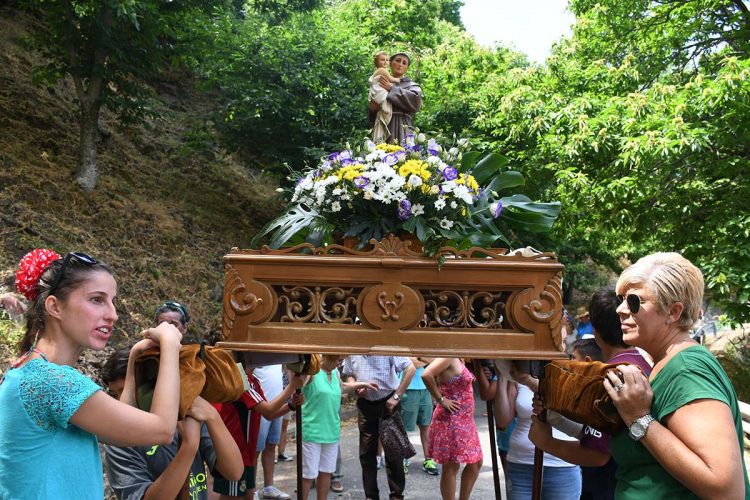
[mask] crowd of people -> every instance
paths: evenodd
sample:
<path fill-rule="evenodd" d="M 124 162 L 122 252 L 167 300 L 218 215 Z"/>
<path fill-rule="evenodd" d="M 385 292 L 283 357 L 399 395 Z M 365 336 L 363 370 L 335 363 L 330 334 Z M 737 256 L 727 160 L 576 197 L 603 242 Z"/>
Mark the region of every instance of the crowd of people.
<path fill-rule="evenodd" d="M 25 313 L 27 327 L 19 347 L 19 355 L 0 383 L 0 499 L 102 498 L 104 469 L 116 498 L 247 498 L 291 498 L 274 485 L 274 462 L 292 460 L 280 446 L 284 416 L 302 408 L 302 498 L 308 498 L 314 486 L 317 499 L 327 498 L 330 491 L 341 491 L 341 404 L 347 393 L 356 396 L 362 483 L 366 499 L 381 498 L 377 479 L 382 446 L 390 499 L 405 498 L 411 454 L 402 451 L 385 432 L 385 420 L 396 420 L 405 432 L 417 431 L 422 445 L 422 471 L 440 477 L 434 497 L 470 499 L 484 458 L 475 420 L 475 396 L 493 402 L 508 499 L 531 499 L 535 449 L 544 450 L 542 499 L 750 498 L 743 452 L 743 432 L 737 397 L 727 375 L 709 351 L 691 339 L 689 332 L 701 313 L 704 284 L 701 271 L 677 253 L 661 253 L 642 258 L 623 272 L 614 288 L 600 289 L 577 315 L 579 336 L 570 345 L 571 358 L 584 363 L 603 361 L 613 366 L 602 383 L 626 427 L 612 435 L 545 410 L 545 401 L 537 394 L 540 382 L 520 363 L 465 361 L 458 358 L 410 358 L 394 356 L 322 356 L 320 371 L 310 377 L 285 371 L 281 365 L 255 366 L 244 360 L 236 365 L 245 386 L 240 399 L 216 404 L 196 396 L 179 421 L 181 341 L 191 317 L 186 306 L 169 300 L 155 308 L 154 323 L 132 347 L 114 351 L 100 373 L 107 392 L 73 368 L 83 349 L 104 350 L 116 321 L 117 284 L 110 267 L 85 254 L 34 250 L 21 260 L 15 286 L 27 301 L 4 299 L 3 306 Z M 145 350 L 159 347 L 158 374 L 147 404 L 136 381 L 136 361 Z M 262 485 L 256 478 L 258 461 L 263 467 Z M 104 468 L 97 443 L 104 443 Z"/>

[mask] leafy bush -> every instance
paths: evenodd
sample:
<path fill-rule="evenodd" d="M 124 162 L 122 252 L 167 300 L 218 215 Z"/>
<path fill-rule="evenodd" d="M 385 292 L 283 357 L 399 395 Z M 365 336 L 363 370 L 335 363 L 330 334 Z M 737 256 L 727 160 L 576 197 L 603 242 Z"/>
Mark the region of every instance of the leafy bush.
<path fill-rule="evenodd" d="M 730 378 L 737 393 L 739 400 L 746 402 L 750 402 L 750 334 L 746 329 L 741 335 L 732 341 L 726 350 L 717 357 Z"/>

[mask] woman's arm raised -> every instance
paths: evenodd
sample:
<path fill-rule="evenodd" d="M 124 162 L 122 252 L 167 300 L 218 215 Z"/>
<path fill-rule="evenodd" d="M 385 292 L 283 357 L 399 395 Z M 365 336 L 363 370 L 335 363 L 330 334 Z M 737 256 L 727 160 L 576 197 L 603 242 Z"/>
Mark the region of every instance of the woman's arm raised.
<path fill-rule="evenodd" d="M 160 356 L 159 369 L 150 412 L 140 410 L 130 405 L 112 398 L 101 391 L 94 394 L 83 403 L 69 422 L 99 437 L 102 442 L 122 446 L 138 446 L 170 443 L 175 432 L 180 392 L 179 369 L 179 356 L 181 333 L 173 326 L 167 323 L 162 323 L 157 327 L 144 331 L 145 336 L 160 345 Z M 131 387 L 130 392 L 134 392 L 131 378 Z M 127 368 L 130 372 L 132 361 Z M 125 380 L 133 377 L 130 373 Z M 132 396 L 124 396 L 124 400 Z"/>

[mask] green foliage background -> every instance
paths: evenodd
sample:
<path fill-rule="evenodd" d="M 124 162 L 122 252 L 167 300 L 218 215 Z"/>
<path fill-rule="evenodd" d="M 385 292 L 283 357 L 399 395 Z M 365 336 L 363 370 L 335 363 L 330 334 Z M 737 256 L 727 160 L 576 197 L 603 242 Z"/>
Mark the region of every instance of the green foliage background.
<path fill-rule="evenodd" d="M 280 177 L 317 159 L 321 152 L 366 135 L 366 80 L 372 70 L 372 55 L 379 50 L 407 50 L 414 58 L 410 73 L 424 88 L 425 102 L 416 122 L 423 131 L 470 136 L 476 149 L 501 152 L 527 179 L 524 193 L 533 199 L 562 201 L 564 210 L 551 234 L 523 236 L 523 243 L 557 252 L 569 270 L 566 286 L 586 291 L 609 279 L 607 273 L 590 271 L 598 265 L 615 272 L 642 255 L 655 251 L 680 251 L 701 267 L 706 276 L 708 300 L 734 322 L 750 321 L 750 164 L 750 14 L 743 0 L 571 0 L 568 6 L 577 18 L 572 36 L 558 41 L 545 65 L 530 64 L 523 55 L 502 47 L 482 48 L 464 31 L 459 14 L 461 0 L 265 0 L 174 3 L 171 9 L 147 0 L 106 0 L 119 16 L 127 46 L 145 52 L 141 61 L 119 48 L 106 69 L 117 84 L 107 87 L 106 104 L 123 102 L 122 110 L 140 111 L 148 100 L 141 88 L 167 67 L 179 66 L 199 79 L 203 89 L 220 104 L 206 113 L 213 126 L 192 137 L 217 143 L 240 156 L 251 171 L 262 167 Z M 47 76 L 61 77 L 66 67 L 55 61 L 66 55 L 53 36 L 45 55 L 50 59 Z M 32 5 L 41 11 L 72 5 L 83 10 L 93 5 L 83 0 L 38 0 Z M 70 29 L 60 22 L 43 25 L 52 34 Z M 171 50 L 147 51 L 156 44 Z"/>

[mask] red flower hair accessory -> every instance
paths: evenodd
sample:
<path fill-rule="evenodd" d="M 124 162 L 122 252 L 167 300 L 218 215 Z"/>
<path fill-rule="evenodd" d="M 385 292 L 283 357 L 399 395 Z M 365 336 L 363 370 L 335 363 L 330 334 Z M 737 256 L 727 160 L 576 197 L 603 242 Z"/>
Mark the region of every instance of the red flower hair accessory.
<path fill-rule="evenodd" d="M 62 257 L 55 251 L 46 249 L 35 249 L 25 255 L 19 262 L 19 268 L 15 275 L 15 283 L 17 291 L 25 296 L 27 300 L 32 301 L 37 297 L 38 293 L 37 286 L 41 276 L 51 263 Z"/>

